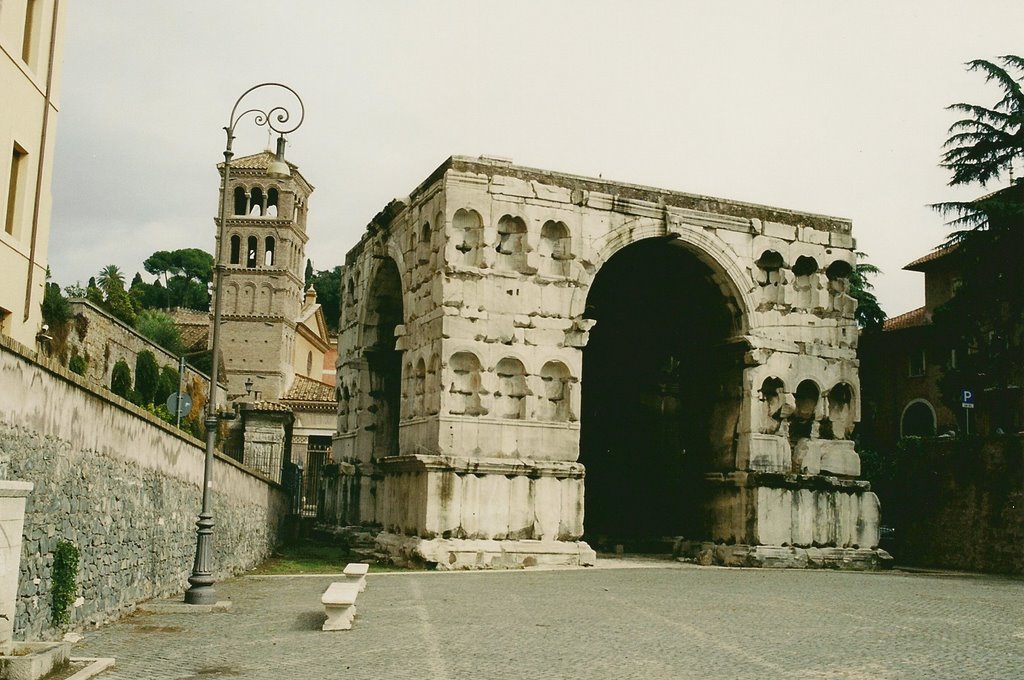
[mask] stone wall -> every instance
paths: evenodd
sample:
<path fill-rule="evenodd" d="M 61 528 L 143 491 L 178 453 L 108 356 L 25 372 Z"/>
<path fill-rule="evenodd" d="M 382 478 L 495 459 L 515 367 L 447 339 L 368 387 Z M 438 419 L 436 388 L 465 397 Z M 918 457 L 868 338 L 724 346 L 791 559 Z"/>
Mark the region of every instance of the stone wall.
<path fill-rule="evenodd" d="M 999 573 L 1024 574 L 1024 437 L 1016 434 L 990 438 L 965 440 L 939 439 L 905 440 L 884 476 L 876 485 L 887 498 L 886 523 L 894 526 L 896 533 L 893 554 L 897 563 L 952 569 Z"/>
<path fill-rule="evenodd" d="M 122 358 L 131 369 L 134 381 L 137 354 L 145 350 L 152 352 L 160 366 L 170 365 L 177 371 L 179 357 L 165 350 L 95 305 L 87 300 L 75 299 L 70 302 L 72 316 L 66 342 L 67 358 L 76 353 L 87 360 L 86 378 L 99 385 L 110 388 L 113 366 Z M 203 387 L 206 395 L 210 377 L 186 364 L 184 384 L 188 387 L 194 385 Z M 218 389 L 218 403 L 226 403 L 226 392 L 222 383 Z"/>
<path fill-rule="evenodd" d="M 33 351 L 0 337 L 0 458 L 6 465 L 8 478 L 33 482 L 35 487 L 27 502 L 15 630 L 17 639 L 35 639 L 56 634 L 51 620 L 50 577 L 54 549 L 60 539 L 71 542 L 81 551 L 78 578 L 80 604 L 72 611 L 72 627 L 107 620 L 132 609 L 141 600 L 183 592 L 195 553 L 195 522 L 200 503 L 204 461 L 203 444 L 140 409 L 52 363 L 41 360 Z M 249 569 L 264 559 L 277 543 L 279 524 L 288 504 L 280 486 L 218 454 L 213 476 L 213 567 L 218 579 Z"/>

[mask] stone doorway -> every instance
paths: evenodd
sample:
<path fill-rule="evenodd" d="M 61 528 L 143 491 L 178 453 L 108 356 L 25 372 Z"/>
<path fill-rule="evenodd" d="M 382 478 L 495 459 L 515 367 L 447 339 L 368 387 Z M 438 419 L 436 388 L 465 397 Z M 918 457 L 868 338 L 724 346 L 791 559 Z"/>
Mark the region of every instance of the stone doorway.
<path fill-rule="evenodd" d="M 364 320 L 363 342 L 370 382 L 369 394 L 371 401 L 370 411 L 375 419 L 368 429 L 372 428 L 373 435 L 372 458 L 399 455 L 399 431 L 401 399 L 402 353 L 396 349 L 395 328 L 403 323 L 402 285 L 398 267 L 392 258 L 383 258 L 368 288 L 369 297 Z"/>
<path fill-rule="evenodd" d="M 704 505 L 704 475 L 732 462 L 734 433 L 741 400 L 742 350 L 729 340 L 737 334 L 736 304 L 724 294 L 712 270 L 684 245 L 671 239 L 652 237 L 621 249 L 599 270 L 588 295 L 586 316 L 596 321 L 583 355 L 580 458 L 586 469 L 584 539 L 597 550 L 612 550 L 617 544 L 632 552 L 663 552 L 671 550 L 673 537 L 702 540 L 707 533 Z"/>

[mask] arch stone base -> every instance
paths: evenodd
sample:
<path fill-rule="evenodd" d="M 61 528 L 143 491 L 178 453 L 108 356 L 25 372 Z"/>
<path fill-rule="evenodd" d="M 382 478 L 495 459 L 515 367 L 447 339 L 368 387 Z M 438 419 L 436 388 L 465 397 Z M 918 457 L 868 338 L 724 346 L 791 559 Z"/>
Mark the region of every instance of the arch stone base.
<path fill-rule="evenodd" d="M 422 539 L 384 532 L 377 536 L 377 547 L 398 562 L 425 565 L 442 570 L 488 569 L 499 568 L 521 568 L 537 566 L 594 566 L 597 554 L 584 541 L 527 540 Z"/>

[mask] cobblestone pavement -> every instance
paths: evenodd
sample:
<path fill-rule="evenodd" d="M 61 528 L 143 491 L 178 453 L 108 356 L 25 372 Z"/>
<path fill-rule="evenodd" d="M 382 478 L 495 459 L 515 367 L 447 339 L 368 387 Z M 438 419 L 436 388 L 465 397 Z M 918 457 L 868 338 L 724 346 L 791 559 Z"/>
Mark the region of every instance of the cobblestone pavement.
<path fill-rule="evenodd" d="M 351 631 L 323 632 L 320 596 L 332 577 L 245 577 L 219 583 L 218 593 L 234 601 L 230 612 L 213 614 L 137 614 L 88 633 L 72 652 L 79 656 L 116 656 L 118 665 L 100 678 L 266 678 L 283 679 L 358 678 L 1024 678 L 1024 582 L 994 577 L 889 573 L 876 574 L 821 571 L 741 570 L 664 563 L 641 568 L 546 571 L 370 574 L 367 590 L 359 596 L 357 621 Z"/>

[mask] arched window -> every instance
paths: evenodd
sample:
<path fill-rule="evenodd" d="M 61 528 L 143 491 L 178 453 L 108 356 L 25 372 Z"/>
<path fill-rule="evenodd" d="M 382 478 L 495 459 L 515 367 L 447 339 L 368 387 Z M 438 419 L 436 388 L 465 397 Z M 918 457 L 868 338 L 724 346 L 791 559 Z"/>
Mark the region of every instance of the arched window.
<path fill-rule="evenodd" d="M 271 217 L 277 217 L 278 213 L 279 191 L 275 188 L 270 188 L 267 193 L 267 201 L 266 216 Z"/>
<path fill-rule="evenodd" d="M 240 260 L 241 239 L 239 235 L 231 235 L 230 244 L 230 264 L 239 264 Z"/>
<path fill-rule="evenodd" d="M 564 422 L 572 420 L 571 407 L 571 387 L 572 377 L 568 369 L 563 363 L 556 361 L 549 361 L 541 368 L 540 375 L 544 390 L 540 404 L 540 418 L 547 421 Z"/>
<path fill-rule="evenodd" d="M 908 403 L 903 412 L 901 420 L 901 437 L 923 437 L 934 436 L 936 431 L 936 418 L 934 410 L 930 403 L 922 398 Z"/>
<path fill-rule="evenodd" d="M 498 238 L 494 246 L 496 254 L 496 266 L 501 269 L 518 270 L 525 266 L 527 243 L 527 230 L 525 222 L 522 218 L 510 215 L 504 215 L 499 221 L 497 226 Z"/>
<path fill-rule="evenodd" d="M 247 240 L 247 253 L 246 268 L 255 268 L 257 265 L 257 255 L 259 246 L 257 236 L 249 236 Z"/>
<path fill-rule="evenodd" d="M 265 266 L 273 266 L 275 263 L 275 240 L 273 236 L 267 236 L 265 242 Z"/>
<path fill-rule="evenodd" d="M 243 187 L 239 186 L 234 189 L 234 215 L 245 215 L 247 211 L 247 195 L 246 191 Z"/>
<path fill-rule="evenodd" d="M 312 374 L 313 366 L 313 354 L 310 350 L 307 355 L 306 370 L 306 375 L 309 377 L 313 377 L 313 372 Z"/>
<path fill-rule="evenodd" d="M 571 247 L 569 231 L 563 222 L 547 221 L 542 228 L 539 254 L 541 258 L 540 270 L 542 274 L 554 276 L 568 276 L 571 256 Z"/>
<path fill-rule="evenodd" d="M 459 254 L 458 262 L 463 265 L 474 266 L 479 266 L 481 261 L 481 254 L 480 249 L 483 237 L 482 220 L 479 214 L 475 211 L 467 209 L 459 209 L 454 215 L 452 220 L 453 234 L 453 240 L 456 250 Z"/>
<path fill-rule="evenodd" d="M 258 186 L 253 186 L 252 195 L 252 199 L 249 203 L 249 215 L 252 216 L 254 215 L 262 217 L 263 213 L 263 190 Z"/>

